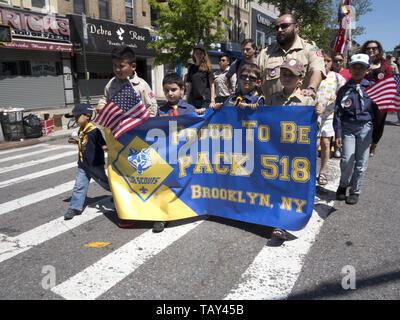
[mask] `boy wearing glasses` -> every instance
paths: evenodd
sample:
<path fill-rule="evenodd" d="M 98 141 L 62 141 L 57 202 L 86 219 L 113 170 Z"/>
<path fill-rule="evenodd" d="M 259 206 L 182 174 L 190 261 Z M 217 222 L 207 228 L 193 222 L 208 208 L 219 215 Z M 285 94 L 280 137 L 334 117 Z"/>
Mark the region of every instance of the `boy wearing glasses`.
<path fill-rule="evenodd" d="M 242 68 L 239 77 L 240 88 L 237 93 L 233 94 L 223 103 L 219 103 L 214 106 L 214 109 L 219 109 L 222 105 L 227 106 L 231 106 L 240 107 L 242 110 L 248 107 L 254 110 L 259 106 L 264 105 L 265 101 L 264 97 L 261 95 L 261 91 L 259 87 L 261 83 L 261 72 L 259 68 L 256 64 L 245 64 Z"/>
<path fill-rule="evenodd" d="M 281 91 L 275 93 L 267 99 L 266 105 L 277 105 L 281 106 L 298 105 L 315 105 L 315 101 L 312 97 L 304 95 L 300 88 L 304 79 L 304 66 L 302 62 L 294 58 L 291 58 L 284 61 L 280 68 L 280 81 L 283 88 Z"/>

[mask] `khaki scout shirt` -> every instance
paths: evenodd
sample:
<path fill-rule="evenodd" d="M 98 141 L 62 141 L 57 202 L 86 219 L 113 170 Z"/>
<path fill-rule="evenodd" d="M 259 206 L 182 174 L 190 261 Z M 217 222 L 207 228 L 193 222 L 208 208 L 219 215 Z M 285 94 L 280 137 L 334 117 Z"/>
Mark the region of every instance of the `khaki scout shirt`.
<path fill-rule="evenodd" d="M 156 116 L 158 108 L 157 101 L 149 86 L 146 81 L 139 77 L 135 72 L 134 76 L 130 80 L 141 99 L 143 103 L 148 110 L 151 116 Z M 105 105 L 121 88 L 125 83 L 116 77 L 114 77 L 107 83 L 104 90 L 104 94 L 103 98 L 99 100 L 99 105 Z"/>
<path fill-rule="evenodd" d="M 288 97 L 284 94 L 283 89 L 279 92 L 274 93 L 270 97 L 266 99 L 266 105 L 275 106 L 281 106 L 300 105 L 307 106 L 309 105 L 314 106 L 316 102 L 315 101 L 312 97 L 303 95 L 300 88 L 297 88 L 294 93 L 293 93 Z"/>
<path fill-rule="evenodd" d="M 318 47 L 309 43 L 300 37 L 298 36 L 290 49 L 286 51 L 282 49 L 278 43 L 276 43 L 262 50 L 258 56 L 257 63 L 261 70 L 262 74 L 262 90 L 264 95 L 267 99 L 274 93 L 281 91 L 283 88 L 279 80 L 280 76 L 280 66 L 286 58 L 294 58 L 300 60 L 303 64 L 306 71 L 305 79 L 304 79 L 302 87 L 304 89 L 308 87 L 312 73 L 315 71 L 321 71 L 323 80 L 326 76 L 325 66 L 323 56 Z"/>

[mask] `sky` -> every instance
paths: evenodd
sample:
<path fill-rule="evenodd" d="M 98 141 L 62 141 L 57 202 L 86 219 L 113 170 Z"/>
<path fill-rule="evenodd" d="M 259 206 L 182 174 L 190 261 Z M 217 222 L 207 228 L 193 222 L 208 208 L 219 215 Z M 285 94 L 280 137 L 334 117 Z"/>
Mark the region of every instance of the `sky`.
<path fill-rule="evenodd" d="M 362 16 L 357 23 L 358 25 L 366 28 L 365 33 L 353 39 L 361 45 L 368 40 L 377 40 L 382 44 L 384 51 L 393 51 L 394 47 L 400 44 L 400 0 L 372 0 L 372 9 L 373 11 Z"/>

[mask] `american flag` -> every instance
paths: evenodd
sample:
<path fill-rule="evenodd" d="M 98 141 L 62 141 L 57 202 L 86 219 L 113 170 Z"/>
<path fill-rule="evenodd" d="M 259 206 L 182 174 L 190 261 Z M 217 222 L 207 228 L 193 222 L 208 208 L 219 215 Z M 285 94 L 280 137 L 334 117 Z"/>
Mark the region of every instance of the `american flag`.
<path fill-rule="evenodd" d="M 117 139 L 126 132 L 145 121 L 149 118 L 150 114 L 149 112 L 143 104 L 139 96 L 133 87 L 132 83 L 129 80 L 107 103 L 104 108 L 103 108 L 94 122 L 110 129 L 116 139 Z"/>
<path fill-rule="evenodd" d="M 393 111 L 400 112 L 400 74 L 395 74 L 393 75 L 389 75 L 378 81 L 374 84 L 365 90 L 369 97 L 377 104 L 379 109 L 382 112 Z"/>

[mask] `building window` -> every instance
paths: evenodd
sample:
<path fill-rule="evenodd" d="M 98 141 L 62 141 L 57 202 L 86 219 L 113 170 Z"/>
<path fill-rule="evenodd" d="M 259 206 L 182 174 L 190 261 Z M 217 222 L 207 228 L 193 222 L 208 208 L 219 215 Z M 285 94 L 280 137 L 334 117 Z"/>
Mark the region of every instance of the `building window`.
<path fill-rule="evenodd" d="M 257 30 L 256 33 L 256 45 L 259 46 L 264 47 L 265 41 L 265 33 L 261 31 Z"/>
<path fill-rule="evenodd" d="M 74 0 L 74 13 L 80 14 L 82 13 L 86 13 L 86 9 L 85 0 Z"/>
<path fill-rule="evenodd" d="M 233 19 L 232 17 L 228 17 L 228 19 L 230 22 L 229 26 L 228 27 L 228 40 L 231 41 L 233 40 Z"/>
<path fill-rule="evenodd" d="M 0 4 L 6 4 L 10 5 L 10 0 L 0 0 Z"/>
<path fill-rule="evenodd" d="M 248 0 L 244 0 L 244 9 L 248 10 L 249 8 L 249 1 Z"/>
<path fill-rule="evenodd" d="M 99 0 L 99 15 L 100 19 L 109 19 L 109 1 L 107 0 Z"/>
<path fill-rule="evenodd" d="M 135 5 L 134 1 L 136 0 L 125 0 L 126 19 L 126 23 L 130 24 L 134 24 L 135 22 Z"/>
<path fill-rule="evenodd" d="M 44 12 L 48 12 L 49 10 L 49 0 L 31 0 L 33 10 L 34 9 L 40 9 L 37 11 Z"/>

